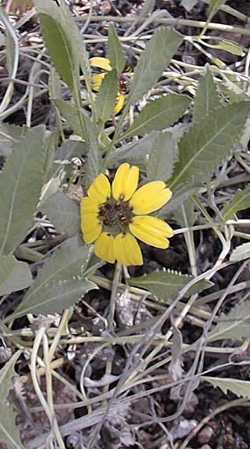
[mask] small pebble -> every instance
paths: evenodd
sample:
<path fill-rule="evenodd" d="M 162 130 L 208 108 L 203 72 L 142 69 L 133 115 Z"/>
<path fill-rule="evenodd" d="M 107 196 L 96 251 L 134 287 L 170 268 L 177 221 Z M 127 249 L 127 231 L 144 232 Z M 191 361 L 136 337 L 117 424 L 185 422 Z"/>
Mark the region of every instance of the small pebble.
<path fill-rule="evenodd" d="M 213 435 L 214 431 L 213 431 L 212 427 L 208 426 L 206 426 L 199 432 L 198 437 L 198 442 L 201 444 L 208 443 L 211 439 Z"/>

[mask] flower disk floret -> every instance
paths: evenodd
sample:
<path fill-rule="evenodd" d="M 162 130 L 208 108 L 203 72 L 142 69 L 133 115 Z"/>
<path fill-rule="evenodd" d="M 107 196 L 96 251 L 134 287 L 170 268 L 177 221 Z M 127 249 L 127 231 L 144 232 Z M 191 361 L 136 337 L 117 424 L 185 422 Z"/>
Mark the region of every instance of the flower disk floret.
<path fill-rule="evenodd" d="M 156 181 L 150 182 L 138 188 L 139 178 L 139 167 L 131 166 L 127 163 L 123 163 L 118 168 L 111 186 L 108 177 L 103 174 L 98 175 L 89 188 L 87 194 L 81 201 L 81 225 L 84 241 L 88 244 L 95 244 L 95 254 L 104 261 L 111 263 L 118 262 L 125 265 L 143 265 L 142 251 L 136 239 L 158 248 L 166 249 L 169 245 L 169 238 L 173 236 L 173 230 L 166 222 L 150 214 L 158 210 L 171 199 L 172 193 L 163 181 Z"/>

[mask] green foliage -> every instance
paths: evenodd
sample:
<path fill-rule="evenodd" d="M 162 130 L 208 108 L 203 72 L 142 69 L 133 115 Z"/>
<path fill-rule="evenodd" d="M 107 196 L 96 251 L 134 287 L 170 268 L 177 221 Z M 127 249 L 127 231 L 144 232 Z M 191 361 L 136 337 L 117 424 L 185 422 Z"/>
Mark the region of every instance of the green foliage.
<path fill-rule="evenodd" d="M 10 255 L 2 255 L 0 258 L 0 295 L 6 295 L 12 292 L 24 289 L 30 286 L 32 282 L 32 278 L 30 270 L 28 264 L 16 260 L 14 256 Z"/>
<path fill-rule="evenodd" d="M 109 170 L 110 181 L 120 163 L 126 162 L 140 167 L 140 186 L 147 181 L 161 180 L 167 183 L 173 192 L 172 200 L 156 214 L 163 218 L 174 218 L 170 225 L 176 230 L 169 259 L 178 261 L 185 256 L 190 262 L 185 272 L 202 274 L 203 280 L 199 281 L 192 276 L 165 269 L 140 276 L 128 278 L 125 288 L 128 301 L 122 312 L 132 314 L 130 306 L 134 300 L 134 286 L 147 291 L 166 307 L 183 289 L 185 299 L 210 287 L 212 257 L 216 258 L 214 275 L 228 255 L 226 244 L 217 261 L 217 248 L 206 257 L 206 236 L 209 241 L 215 233 L 229 244 L 231 228 L 213 219 L 210 209 L 218 216 L 221 211 L 225 221 L 231 219 L 236 213 L 249 207 L 250 187 L 238 192 L 226 206 L 217 205 L 217 187 L 224 188 L 222 176 L 233 173 L 227 169 L 237 144 L 237 152 L 247 148 L 250 105 L 248 93 L 243 81 L 230 71 L 205 67 L 204 74 L 198 81 L 198 73 L 203 73 L 203 68 L 189 69 L 185 62 L 170 64 L 182 44 L 184 36 L 171 29 L 160 27 L 149 40 L 139 38 L 126 55 L 127 44 L 122 45 L 114 26 L 109 26 L 106 53 L 113 69 L 107 72 L 98 92 L 92 92 L 93 72 L 104 73 L 98 68 L 90 68 L 82 37 L 75 22 L 64 1 L 35 0 L 45 45 L 54 67 L 50 70 L 49 94 L 55 110 L 54 131 L 48 133 L 43 126 L 31 129 L 0 123 L 0 154 L 5 165 L 0 176 L 0 295 L 8 295 L 18 290 L 18 304 L 10 302 L 12 309 L 4 308 L 5 324 L 0 327 L 4 338 L 10 335 L 12 345 L 31 347 L 34 336 L 32 332 L 23 340 L 23 333 L 18 327 L 23 320 L 14 320 L 28 315 L 25 326 L 39 314 L 55 314 L 73 306 L 88 293 L 97 287 L 91 279 L 97 282 L 100 276 L 95 274 L 103 264 L 93 253 L 93 248 L 85 246 L 81 238 L 79 201 L 70 199 L 86 193 L 89 186 L 99 173 Z M 227 338 L 237 342 L 250 337 L 249 324 L 250 320 L 249 303 L 245 301 L 220 316 L 206 338 L 208 342 L 216 343 Z M 0 371 L 0 439 L 11 448 L 23 448 L 15 424 L 15 414 L 7 400 L 19 351 Z M 203 328 L 211 313 L 193 303 L 192 299 L 178 303 L 179 325 L 171 329 L 172 360 L 177 366 L 184 350 L 193 352 L 196 342 L 189 347 L 178 328 L 187 319 Z M 243 53 L 238 45 L 222 39 L 213 44 L 207 37 L 202 39 L 212 17 L 224 1 L 210 1 L 208 20 L 200 38 L 188 36 L 184 38 L 199 47 L 226 51 L 241 58 Z M 249 382 L 204 376 L 200 378 L 225 392 L 249 398 Z M 63 329 L 59 328 L 55 338 L 49 329 L 39 349 L 39 364 L 45 354 L 46 338 L 49 344 L 68 345 L 64 329 L 69 330 L 70 341 L 74 337 L 69 315 Z M 118 317 L 120 304 L 114 303 L 116 288 L 121 289 L 119 266 L 113 279 L 110 312 L 104 312 L 106 331 L 110 331 L 114 304 Z M 115 113 L 115 106 L 124 70 L 128 80 L 125 106 L 119 115 Z M 145 27 L 145 16 L 153 12 L 155 1 L 147 0 L 129 32 L 140 22 L 134 37 Z M 229 262 L 240 262 L 250 257 L 250 242 L 234 248 Z M 113 268 L 109 266 L 102 273 L 103 286 L 110 288 Z M 151 345 L 144 346 L 144 336 L 139 335 L 141 352 L 147 347 L 151 369 L 158 356 L 150 360 Z M 40 214 L 45 214 L 56 230 L 51 233 Z M 13 64 L 13 48 L 8 49 L 8 68 Z M 191 9 L 196 1 L 182 0 L 182 5 Z M 122 338 L 135 341 L 138 335 L 129 335 L 125 332 Z M 112 334 L 97 337 L 113 343 Z M 79 162 L 79 171 L 75 177 L 75 162 Z M 139 322 L 139 330 L 143 331 L 144 322 Z M 142 266 L 135 274 L 146 272 Z M 3 298 L 3 305 L 12 298 Z M 204 353 L 212 348 L 204 346 Z M 75 156 L 81 161 L 71 161 Z M 159 253 L 158 268 L 162 252 Z M 153 304 L 160 309 L 163 305 Z M 218 355 L 221 348 L 215 348 Z M 132 330 L 137 332 L 137 324 Z"/>
<path fill-rule="evenodd" d="M 149 133 L 154 130 L 160 130 L 165 129 L 170 126 L 174 124 L 183 114 L 189 106 L 190 100 L 187 96 L 174 94 L 169 95 L 160 97 L 156 100 L 149 102 L 142 110 L 135 119 L 134 123 L 122 137 L 125 138 L 131 137 L 137 135 L 141 136 L 145 134 Z"/>
<path fill-rule="evenodd" d="M 103 124 L 110 119 L 113 113 L 118 93 L 118 82 L 117 73 L 114 69 L 106 75 L 96 99 L 96 113 L 97 121 L 99 121 Z"/>
<path fill-rule="evenodd" d="M 193 121 L 198 123 L 204 118 L 210 115 L 217 109 L 221 107 L 220 99 L 218 93 L 217 86 L 215 82 L 212 74 L 209 68 L 210 67 L 206 67 L 205 75 L 201 78 L 198 88 L 194 101 L 193 116 Z"/>
<path fill-rule="evenodd" d="M 20 351 L 16 351 L 16 352 L 8 362 L 4 366 L 0 371 L 0 441 L 6 444 L 8 448 L 13 449 L 24 449 L 24 447 L 21 443 L 18 430 L 15 423 L 16 419 L 16 415 L 14 411 L 8 401 L 9 393 L 12 387 L 12 379 L 16 374 L 14 369 L 16 362 L 20 355 Z"/>
<path fill-rule="evenodd" d="M 233 262 L 239 262 L 244 260 L 250 258 L 250 243 L 245 243 L 236 247 L 233 251 L 230 257 L 230 261 Z"/>
<path fill-rule="evenodd" d="M 57 191 L 54 195 L 50 196 L 46 201 L 42 203 L 40 209 L 43 213 L 47 215 L 49 219 L 60 233 L 65 234 L 69 237 L 74 235 L 79 234 L 80 226 L 80 218 L 79 205 L 75 201 L 71 199 L 65 194 L 63 192 Z"/>
<path fill-rule="evenodd" d="M 63 100 L 59 99 L 57 99 L 53 101 L 62 116 L 66 121 L 67 126 L 71 128 L 73 130 L 74 134 L 81 136 L 81 137 L 86 139 L 87 137 L 85 133 L 83 136 L 83 131 L 81 118 L 83 121 L 84 119 L 82 112 L 80 116 L 74 103 L 67 102 Z"/>
<path fill-rule="evenodd" d="M 163 133 L 157 133 L 154 140 L 154 144 L 150 153 L 148 156 L 147 164 L 147 176 L 149 180 L 161 180 L 166 181 L 172 176 L 173 172 L 174 166 L 178 158 L 178 148 L 176 140 L 171 132 L 167 132 Z"/>
<path fill-rule="evenodd" d="M 7 161 L 3 171 L 0 175 L 0 254 L 7 254 L 13 252 L 22 241 L 32 225 L 33 221 L 33 217 L 43 184 L 45 173 L 46 151 L 45 128 L 41 126 L 27 131 L 26 135 L 17 143 L 13 145 L 13 151 Z"/>
<path fill-rule="evenodd" d="M 173 30 L 169 30 L 165 28 L 161 28 L 156 32 L 148 43 L 137 64 L 131 85 L 128 100 L 128 105 L 134 104 L 154 86 L 172 59 L 182 41 L 182 36 Z"/>
<path fill-rule="evenodd" d="M 35 0 L 35 5 L 38 12 L 41 24 L 43 36 L 49 53 L 52 59 L 54 65 L 58 73 L 74 94 L 79 91 L 79 76 L 81 60 L 83 54 L 83 46 L 81 42 L 81 37 L 75 22 L 71 16 L 64 2 L 61 2 L 60 8 L 55 2 L 48 0 Z"/>
<path fill-rule="evenodd" d="M 229 391 L 239 397 L 244 397 L 242 398 L 250 399 L 250 382 L 242 380 L 230 378 L 222 378 L 205 376 L 201 376 L 201 380 L 208 382 L 215 388 L 220 388 L 224 394 L 228 394 Z"/>
<path fill-rule="evenodd" d="M 245 301 L 233 307 L 228 314 L 221 314 L 218 320 L 218 322 L 210 332 L 209 331 L 208 338 L 209 342 L 211 342 L 226 339 L 239 340 L 250 337 L 250 301 Z"/>
<path fill-rule="evenodd" d="M 182 183 L 193 184 L 198 180 L 200 184 L 208 180 L 213 171 L 221 162 L 231 155 L 235 144 L 239 142 L 245 126 L 246 121 L 250 112 L 250 102 L 245 101 L 237 104 L 229 105 L 219 108 L 197 123 L 187 132 L 181 140 L 179 146 L 179 160 L 176 165 L 173 178 L 170 184 L 171 189 Z"/>
<path fill-rule="evenodd" d="M 209 4 L 208 11 L 209 18 L 211 21 L 211 19 L 217 12 L 222 5 L 225 4 L 227 0 L 209 0 Z"/>
<path fill-rule="evenodd" d="M 116 71 L 119 76 L 122 72 L 126 64 L 126 61 L 123 49 L 115 28 L 112 24 L 109 28 L 108 33 L 108 57 L 111 63 L 112 68 Z"/>
<path fill-rule="evenodd" d="M 180 290 L 192 280 L 192 276 L 184 275 L 180 273 L 168 271 L 158 271 L 150 274 L 138 277 L 131 278 L 129 281 L 130 284 L 148 290 L 160 300 L 163 301 L 169 298 L 173 298 Z M 207 288 L 211 287 L 211 283 L 207 281 L 198 282 L 190 288 L 185 296 L 193 294 L 201 291 Z"/>
<path fill-rule="evenodd" d="M 223 210 L 223 216 L 225 220 L 228 220 L 233 218 L 234 214 L 235 214 L 240 211 L 246 209 L 250 207 L 250 187 L 247 187 L 241 191 L 237 192 L 229 203 L 226 204 Z"/>
<path fill-rule="evenodd" d="M 51 313 L 60 312 L 64 309 L 73 305 L 83 294 L 96 287 L 93 283 L 84 278 L 84 272 L 86 271 L 90 255 L 89 249 L 82 244 L 78 237 L 74 237 L 65 241 L 60 247 L 58 247 L 52 256 L 48 258 L 31 287 L 25 295 L 22 302 L 18 307 L 14 315 L 15 318 L 30 313 Z"/>

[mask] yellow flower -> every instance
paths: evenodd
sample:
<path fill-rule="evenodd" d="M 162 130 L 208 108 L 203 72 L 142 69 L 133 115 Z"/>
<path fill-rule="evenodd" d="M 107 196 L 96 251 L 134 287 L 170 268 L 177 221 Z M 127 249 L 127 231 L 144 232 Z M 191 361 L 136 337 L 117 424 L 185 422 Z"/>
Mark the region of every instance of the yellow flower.
<path fill-rule="evenodd" d="M 112 67 L 108 58 L 100 57 L 92 57 L 94 58 L 90 58 L 90 64 L 92 67 L 96 67 L 101 69 L 105 71 L 104 73 L 100 73 L 92 75 L 91 80 L 91 84 L 93 91 L 94 91 L 98 92 L 100 89 L 103 81 L 106 75 L 106 73 L 112 70 Z M 122 92 L 118 92 L 117 99 L 114 110 L 115 114 L 118 114 L 122 109 L 124 105 L 125 101 L 125 96 Z"/>
<path fill-rule="evenodd" d="M 172 193 L 163 181 L 157 181 L 149 182 L 138 189 L 139 175 L 139 167 L 124 163 L 118 168 L 111 186 L 109 179 L 103 174 L 98 175 L 89 188 L 86 196 L 81 201 L 81 228 L 85 242 L 89 244 L 95 243 L 95 254 L 100 258 L 110 263 L 118 262 L 125 265 L 143 265 L 143 260 L 141 250 L 136 238 L 149 245 L 159 248 L 166 249 L 169 245 L 169 238 L 173 236 L 173 231 L 167 223 L 156 217 L 147 215 L 159 209 L 171 199 Z"/>

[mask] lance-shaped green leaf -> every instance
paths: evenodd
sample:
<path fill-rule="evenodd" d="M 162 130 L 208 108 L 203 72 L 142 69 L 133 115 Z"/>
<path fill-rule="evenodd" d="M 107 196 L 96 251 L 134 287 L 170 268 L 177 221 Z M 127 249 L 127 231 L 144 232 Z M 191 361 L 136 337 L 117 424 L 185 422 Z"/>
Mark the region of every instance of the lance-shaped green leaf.
<path fill-rule="evenodd" d="M 128 282 L 132 285 L 148 290 L 160 300 L 163 301 L 169 298 L 173 298 L 181 289 L 193 279 L 192 276 L 184 275 L 180 273 L 169 271 L 161 271 L 155 272 L 143 276 L 131 278 Z M 211 287 L 211 282 L 204 280 L 198 282 L 190 288 L 187 294 L 190 295 Z"/>
<path fill-rule="evenodd" d="M 126 62 L 123 49 L 119 39 L 115 28 L 114 25 L 110 25 L 108 32 L 108 57 L 111 63 L 112 68 L 116 70 L 119 76 L 122 72 L 125 66 Z"/>
<path fill-rule="evenodd" d="M 0 371 L 0 441 L 6 444 L 8 448 L 13 449 L 25 449 L 21 442 L 16 424 L 16 415 L 7 401 L 12 384 L 12 379 L 16 374 L 14 369 L 16 362 L 20 355 L 21 351 L 17 351 L 12 357 L 4 366 Z"/>
<path fill-rule="evenodd" d="M 87 117 L 85 117 L 85 130 L 87 138 L 86 139 L 89 148 L 88 149 L 87 159 L 86 166 L 86 183 L 88 187 L 101 171 L 101 151 L 98 142 L 97 138 L 98 134 L 95 123 L 94 123 Z"/>
<path fill-rule="evenodd" d="M 72 306 L 84 293 L 91 289 L 96 288 L 93 283 L 84 278 L 84 273 L 86 269 L 91 255 L 88 248 L 82 243 L 78 237 L 72 237 L 64 242 L 60 247 L 55 250 L 53 256 L 49 257 L 40 271 L 33 284 L 24 297 L 23 300 L 12 317 L 18 317 L 29 313 L 49 313 L 60 312 L 65 308 Z M 81 279 L 77 278 L 81 275 Z"/>
<path fill-rule="evenodd" d="M 0 373 L 0 403 L 4 403 L 7 399 L 9 394 L 9 392 L 12 387 L 12 380 L 16 373 L 14 369 L 16 362 L 18 359 L 21 353 L 21 351 L 16 351 L 12 357 L 5 364 L 3 368 L 1 368 Z"/>
<path fill-rule="evenodd" d="M 0 404 L 1 408 L 0 413 L 0 441 L 6 444 L 8 449 L 25 449 L 21 442 L 18 429 L 16 423 L 16 414 L 12 408 L 10 404 Z"/>
<path fill-rule="evenodd" d="M 250 101 L 229 105 L 218 109 L 202 120 L 194 125 L 189 132 L 187 132 L 181 140 L 179 146 L 179 160 L 175 166 L 174 175 L 170 185 L 171 189 L 182 183 L 192 184 L 197 180 L 201 183 L 206 181 L 218 165 L 232 154 L 235 144 L 239 142 L 245 126 L 245 124 L 250 112 Z"/>
<path fill-rule="evenodd" d="M 190 100 L 187 96 L 176 94 L 171 94 L 161 97 L 148 103 L 137 116 L 134 121 L 133 125 L 125 133 L 121 138 L 126 138 L 131 137 L 136 135 L 140 136 L 150 132 L 154 130 L 160 130 L 165 129 L 170 126 L 174 124 L 184 113 L 188 107 Z"/>
<path fill-rule="evenodd" d="M 84 120 L 84 119 L 83 115 L 79 116 L 79 112 L 77 108 L 74 103 L 67 102 L 63 100 L 57 99 L 58 100 L 54 100 L 54 102 L 60 113 L 65 120 L 66 120 L 68 127 L 72 129 L 74 133 L 82 137 L 82 138 L 86 139 L 86 134 L 83 135 L 83 131 L 84 129 L 82 125 L 82 121 L 80 120 Z"/>
<path fill-rule="evenodd" d="M 233 262 L 237 262 L 245 260 L 249 258 L 250 258 L 250 243 L 245 243 L 236 247 L 233 251 L 230 257 L 230 261 Z"/>
<path fill-rule="evenodd" d="M 58 191 L 44 202 L 40 208 L 41 211 L 48 216 L 49 219 L 60 233 L 65 234 L 68 236 L 72 236 L 80 232 L 80 209 L 78 204 L 62 192 Z"/>
<path fill-rule="evenodd" d="M 240 379 L 226 378 L 213 377 L 205 376 L 201 376 L 201 380 L 207 382 L 208 382 L 215 388 L 220 388 L 224 394 L 228 394 L 229 391 L 239 397 L 243 397 L 249 399 L 250 399 L 250 381 L 238 380 Z"/>
<path fill-rule="evenodd" d="M 0 176 L 0 254 L 7 254 L 13 251 L 21 242 L 30 228 L 33 222 L 33 217 L 40 194 L 44 179 L 44 173 L 47 154 L 47 143 L 45 137 L 45 127 L 38 127 L 32 129 L 27 132 L 24 138 L 14 145 L 14 150 L 7 161 Z"/>
<path fill-rule="evenodd" d="M 226 3 L 227 0 L 210 0 L 209 2 L 208 13 L 210 21 L 214 14 L 216 14 L 219 9 L 222 5 Z"/>
<path fill-rule="evenodd" d="M 164 133 L 158 133 L 154 141 L 154 145 L 149 155 L 147 162 L 147 176 L 149 180 L 161 180 L 166 181 L 172 176 L 173 172 L 174 166 L 178 158 L 178 146 L 176 140 L 171 132 L 166 132 Z"/>
<path fill-rule="evenodd" d="M 234 214 L 235 214 L 240 211 L 246 209 L 250 207 L 250 187 L 248 187 L 236 193 L 231 201 L 227 204 L 225 206 L 223 210 L 223 216 L 225 220 L 229 220 L 229 219 L 233 218 Z"/>
<path fill-rule="evenodd" d="M 56 2 L 48 0 L 35 0 L 35 6 L 38 13 L 42 29 L 42 33 L 50 56 L 56 69 L 63 80 L 74 94 L 79 90 L 79 80 L 80 62 L 83 56 L 84 52 L 82 41 L 78 28 L 69 11 L 64 1 L 58 6 Z"/>
<path fill-rule="evenodd" d="M 0 256 L 0 296 L 9 294 L 16 291 L 24 289 L 28 287 L 32 284 L 32 276 L 28 264 L 23 262 L 17 261 L 13 255 L 9 255 L 7 256 Z"/>
<path fill-rule="evenodd" d="M 152 151 L 155 147 L 159 138 L 160 132 L 155 131 L 144 137 L 138 141 L 124 145 L 119 149 L 110 153 L 107 158 L 106 163 L 106 167 L 115 167 L 120 164 L 129 160 L 131 164 L 135 164 L 144 169 L 147 163 L 148 156 Z"/>
<path fill-rule="evenodd" d="M 208 66 L 205 72 L 205 75 L 201 78 L 195 98 L 194 102 L 193 115 L 193 122 L 200 122 L 204 118 L 222 106 L 218 93 L 216 84 L 213 77 L 211 72 Z"/>
<path fill-rule="evenodd" d="M 132 83 L 130 89 L 130 94 L 127 100 L 128 104 L 134 104 L 140 99 L 153 87 L 169 64 L 172 58 L 173 57 L 182 41 L 182 36 L 173 30 L 165 28 L 161 28 L 156 32 L 148 43 L 145 49 L 142 53 L 136 67 Z"/>
<path fill-rule="evenodd" d="M 250 301 L 246 301 L 232 308 L 228 314 L 221 314 L 219 318 L 218 322 L 208 334 L 208 342 L 218 341 L 224 339 L 228 339 L 239 340 L 250 337 Z"/>
<path fill-rule="evenodd" d="M 11 317 L 15 318 L 26 315 L 27 313 L 38 314 L 61 313 L 63 310 L 72 306 L 85 294 L 90 290 L 97 288 L 95 284 L 87 279 L 74 279 L 72 280 L 66 280 L 50 281 L 49 284 L 45 285 L 42 292 L 41 290 L 36 298 L 33 295 L 30 301 L 24 300 L 20 305 L 17 310 Z"/>
<path fill-rule="evenodd" d="M 96 112 L 97 120 L 104 124 L 108 120 L 109 120 L 114 113 L 114 109 L 116 101 L 118 94 L 118 81 L 117 74 L 116 70 L 111 70 L 113 71 L 108 72 L 105 77 L 102 83 L 101 88 L 96 98 Z"/>

